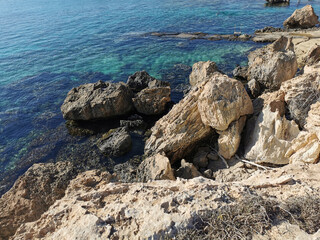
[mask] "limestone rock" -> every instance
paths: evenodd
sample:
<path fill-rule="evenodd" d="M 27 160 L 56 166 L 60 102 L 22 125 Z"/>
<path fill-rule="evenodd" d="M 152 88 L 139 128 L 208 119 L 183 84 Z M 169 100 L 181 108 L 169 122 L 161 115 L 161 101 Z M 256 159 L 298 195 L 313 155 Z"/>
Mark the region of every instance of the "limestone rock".
<path fill-rule="evenodd" d="M 230 123 L 238 119 L 242 116 L 253 112 L 252 103 L 243 86 L 238 80 L 231 79 L 224 75 L 217 73 L 208 79 L 200 83 L 189 92 L 187 96 L 172 108 L 170 112 L 159 120 L 152 129 L 152 134 L 146 143 L 145 152 L 148 155 L 163 151 L 172 163 L 185 157 L 192 151 L 198 142 L 210 136 L 213 131 L 210 127 L 219 130 L 226 130 Z"/>
<path fill-rule="evenodd" d="M 132 141 L 131 137 L 126 128 L 122 127 L 122 128 L 113 129 L 109 131 L 109 132 L 102 136 L 102 138 L 97 141 L 97 145 L 100 151 L 106 155 L 111 156 L 121 156 L 125 154 L 131 150 L 132 145 Z"/>
<path fill-rule="evenodd" d="M 202 122 L 198 109 L 197 100 L 201 92 L 201 89 L 194 88 L 189 92 L 187 96 L 174 106 L 168 114 L 159 119 L 151 130 L 152 134 L 146 142 L 145 149 L 145 153 L 148 155 L 152 155 L 159 152 L 164 152 L 171 162 L 172 163 L 183 158 L 183 157 L 188 155 L 193 149 L 199 141 L 211 135 L 213 130 L 209 126 L 205 126 Z"/>
<path fill-rule="evenodd" d="M 138 171 L 141 176 L 140 179 L 141 179 L 146 182 L 146 181 L 153 180 L 175 180 L 175 178 L 171 166 L 170 162 L 168 158 L 158 153 L 158 154 L 155 155 L 147 158 L 140 164 Z"/>
<path fill-rule="evenodd" d="M 191 179 L 197 177 L 202 176 L 202 175 L 193 164 L 186 161 L 187 160 L 182 159 L 181 162 L 181 166 L 176 172 L 176 176 L 182 178 L 187 179 Z"/>
<path fill-rule="evenodd" d="M 282 84 L 280 91 L 282 91 L 285 95 L 285 101 L 287 104 L 291 117 L 299 124 L 301 128 L 303 128 L 311 105 L 318 101 L 320 94 L 320 74 L 317 72 L 313 72 L 308 74 L 304 74 L 288 81 Z"/>
<path fill-rule="evenodd" d="M 210 61 L 204 62 L 205 61 L 202 61 L 195 63 L 192 68 L 192 71 L 189 77 L 189 79 L 190 85 L 194 86 L 195 85 L 201 82 L 202 82 L 211 76 L 212 76 L 212 74 L 219 71 L 219 70 L 215 62 Z"/>
<path fill-rule="evenodd" d="M 279 111 L 280 116 L 283 116 L 285 113 L 285 103 L 284 99 L 285 93 L 281 91 L 274 91 L 276 92 L 265 93 L 261 95 L 256 99 L 253 102 L 254 113 L 253 114 L 254 116 L 258 116 L 265 107 L 270 106 L 270 109 L 272 112 Z"/>
<path fill-rule="evenodd" d="M 290 158 L 290 163 L 302 162 L 307 163 L 317 163 L 319 159 L 320 149 L 320 143 L 318 138 L 316 134 L 310 132 L 302 131 L 292 142 L 292 144 L 286 153 L 286 157 Z"/>
<path fill-rule="evenodd" d="M 311 105 L 309 113 L 308 111 L 308 116 L 307 118 L 305 127 L 309 132 L 313 132 L 317 134 L 319 140 L 320 138 L 320 103 L 318 100 L 317 102 L 312 105 Z"/>
<path fill-rule="evenodd" d="M 122 115 L 128 114 L 133 110 L 133 106 L 131 98 L 132 97 L 132 93 L 128 86 L 123 83 L 104 83 L 103 81 L 99 81 L 96 83 L 91 83 L 82 85 L 69 91 L 69 92 L 61 108 L 62 113 L 64 118 L 68 120 L 91 120 L 96 119 L 116 117 Z"/>
<path fill-rule="evenodd" d="M 51 163 L 43 164 L 35 164 L 23 175 L 17 180 L 12 188 L 0 198 L 0 239 L 8 239 L 8 237 L 13 235 L 18 227 L 23 223 L 31 222 L 36 220 L 58 199 L 62 198 L 65 194 L 65 190 L 67 187 L 70 180 L 77 174 L 73 166 L 70 162 L 59 162 L 55 164 Z"/>
<path fill-rule="evenodd" d="M 289 158 L 285 154 L 291 145 L 291 141 L 296 137 L 297 137 L 300 131 L 297 124 L 293 121 L 288 121 L 285 117 L 281 117 L 278 111 L 272 112 L 268 105 L 259 115 L 255 122 L 251 133 L 247 134 L 250 138 L 245 146 L 245 157 L 250 160 L 260 163 L 285 164 L 289 164 Z"/>
<path fill-rule="evenodd" d="M 305 57 L 304 58 L 304 65 L 306 65 L 310 66 L 314 64 L 315 64 L 320 61 L 320 46 L 316 44 L 311 47 L 310 48 Z"/>
<path fill-rule="evenodd" d="M 142 90 L 132 99 L 133 101 L 134 106 L 138 112 L 143 114 L 150 115 L 155 115 L 164 113 L 166 109 L 167 104 L 171 101 L 170 95 L 171 91 L 170 87 L 155 87 L 153 88 L 146 88 Z"/>
<path fill-rule="evenodd" d="M 254 113 L 253 112 L 253 108 L 251 100 L 244 88 L 242 84 L 238 81 L 230 78 L 225 75 L 219 74 L 215 74 L 203 85 L 199 86 L 202 92 L 201 93 L 198 100 L 198 107 L 201 117 L 202 122 L 206 125 L 220 131 L 226 130 L 231 122 L 238 120 L 242 116 Z"/>
<path fill-rule="evenodd" d="M 233 71 L 232 73 L 235 78 L 241 80 L 245 80 L 247 79 L 248 67 L 249 66 L 237 66 Z"/>
<path fill-rule="evenodd" d="M 156 79 L 148 74 L 146 71 L 139 71 L 130 76 L 129 77 L 127 81 L 127 85 L 131 88 L 132 91 L 137 92 L 138 92 L 148 87 L 148 84 Z"/>
<path fill-rule="evenodd" d="M 296 56 L 294 52 L 291 38 L 281 37 L 277 41 L 265 47 L 256 50 L 250 53 L 248 57 L 249 63 L 248 76 L 248 80 L 255 79 L 263 86 L 272 90 L 279 90 L 281 83 L 285 81 L 294 77 L 296 73 L 298 66 Z"/>
<path fill-rule="evenodd" d="M 285 27 L 292 28 L 309 28 L 313 27 L 317 24 L 319 23 L 318 18 L 318 17 L 315 13 L 313 8 L 311 5 L 307 5 L 301 9 L 299 9 L 295 10 L 293 14 L 287 19 L 285 20 L 283 24 Z"/>
<path fill-rule="evenodd" d="M 259 96 L 261 91 L 260 85 L 258 81 L 254 79 L 251 79 L 248 83 L 247 85 L 249 90 L 250 90 L 250 93 L 253 98 L 255 98 Z"/>
<path fill-rule="evenodd" d="M 241 138 L 241 134 L 246 122 L 246 116 L 242 116 L 239 120 L 234 122 L 230 124 L 227 130 L 223 131 L 216 131 L 219 135 L 218 141 L 219 147 L 219 152 L 224 158 L 229 159 L 236 153 L 240 144 Z"/>

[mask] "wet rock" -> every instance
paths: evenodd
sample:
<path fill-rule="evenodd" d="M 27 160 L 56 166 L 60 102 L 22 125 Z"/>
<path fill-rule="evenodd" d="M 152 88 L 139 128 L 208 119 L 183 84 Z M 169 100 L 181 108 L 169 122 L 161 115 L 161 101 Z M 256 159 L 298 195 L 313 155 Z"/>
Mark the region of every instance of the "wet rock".
<path fill-rule="evenodd" d="M 195 63 L 192 67 L 192 71 L 189 77 L 189 81 L 192 86 L 196 85 L 201 82 L 202 82 L 211 77 L 213 73 L 218 72 L 219 72 L 219 70 L 215 62 L 209 61 L 205 62 L 203 61 Z"/>
<path fill-rule="evenodd" d="M 301 128 L 303 128 L 306 122 L 305 123 L 311 105 L 318 101 L 320 94 L 320 75 L 316 70 L 315 72 L 307 73 L 292 79 L 282 84 L 280 91 L 285 94 L 285 101 L 289 110 L 291 117 L 298 123 Z"/>
<path fill-rule="evenodd" d="M 153 88 L 146 88 L 142 90 L 132 99 L 135 109 L 140 113 L 148 115 L 158 115 L 164 113 L 166 109 L 167 104 L 171 101 L 170 95 L 171 91 L 170 87 L 155 87 Z"/>
<path fill-rule="evenodd" d="M 139 71 L 130 76 L 129 77 L 127 81 L 127 85 L 131 88 L 132 91 L 137 92 L 138 92 L 148 87 L 148 84 L 156 79 L 148 74 L 146 71 Z"/>
<path fill-rule="evenodd" d="M 237 66 L 233 71 L 232 73 L 235 78 L 241 80 L 246 80 L 247 78 L 248 67 L 246 66 Z"/>
<path fill-rule="evenodd" d="M 272 112 L 270 106 L 267 106 L 259 115 L 255 122 L 251 123 L 253 126 L 252 128 L 248 128 L 249 133 L 247 133 L 248 139 L 245 145 L 245 157 L 250 160 L 260 163 L 285 164 L 289 164 L 289 158 L 285 156 L 285 154 L 291 145 L 291 141 L 297 137 L 300 131 L 298 125 L 293 121 L 288 121 L 285 117 L 280 115 L 278 111 Z"/>
<path fill-rule="evenodd" d="M 291 143 L 290 147 L 287 151 L 285 156 L 289 158 L 291 164 L 292 163 L 302 162 L 305 163 L 316 163 L 319 161 L 320 147 L 320 143 L 318 138 L 316 134 L 311 132 L 302 131 L 299 134 Z"/>
<path fill-rule="evenodd" d="M 66 120 L 89 120 L 105 118 L 110 118 L 119 116 L 124 115 L 129 113 L 133 110 L 132 97 L 132 93 L 130 89 L 123 83 L 106 83 L 99 81 L 96 83 L 85 84 L 71 90 L 69 92 L 61 108 L 63 116 Z"/>
<path fill-rule="evenodd" d="M 97 145 L 100 151 L 106 155 L 111 156 L 120 156 L 124 155 L 131 150 L 132 144 L 131 136 L 130 135 L 127 130 L 128 129 L 121 127 L 123 128 L 113 129 L 109 131 L 109 132 L 102 136 L 102 138 L 97 141 Z"/>
<path fill-rule="evenodd" d="M 238 149 L 240 144 L 241 138 L 241 134 L 246 122 L 246 116 L 242 116 L 239 120 L 232 122 L 229 126 L 227 130 L 223 131 L 216 131 L 219 135 L 218 141 L 219 149 L 219 153 L 226 159 L 230 159 L 234 156 Z"/>
<path fill-rule="evenodd" d="M 186 179 L 191 179 L 197 177 L 202 176 L 202 175 L 193 164 L 186 161 L 187 160 L 182 159 L 181 162 L 181 166 L 176 172 L 176 177 L 178 177 Z"/>
<path fill-rule="evenodd" d="M 183 158 L 189 154 L 200 141 L 205 139 L 213 134 L 213 128 L 219 130 L 226 130 L 230 123 L 240 118 L 242 115 L 251 114 L 253 111 L 252 103 L 243 86 L 239 81 L 232 79 L 217 72 L 214 76 L 200 83 L 190 91 L 186 97 L 173 107 L 169 113 L 156 122 L 155 126 L 151 129 L 152 133 L 145 146 L 145 153 L 148 155 L 163 151 L 172 163 Z"/>
<path fill-rule="evenodd" d="M 298 9 L 294 11 L 294 12 L 289 18 L 284 21 L 283 25 L 288 28 L 309 28 L 313 27 L 317 24 L 319 23 L 318 18 L 318 17 L 315 13 L 313 8 L 311 5 L 307 5 L 301 9 Z"/>
<path fill-rule="evenodd" d="M 59 163 L 35 164 L 23 175 L 17 180 L 12 188 L 0 198 L 0 209 L 1 213 L 0 220 L 0 239 L 7 239 L 15 233 L 17 228 L 23 223 L 35 221 L 57 200 L 63 197 L 69 182 L 77 173 L 72 163 L 68 162 L 57 162 Z"/>
<path fill-rule="evenodd" d="M 257 98 L 260 95 L 261 91 L 260 85 L 258 81 L 254 79 L 251 79 L 248 83 L 247 85 L 251 95 L 253 98 Z"/>
<path fill-rule="evenodd" d="M 295 54 L 293 48 L 292 40 L 285 37 L 280 37 L 277 41 L 265 47 L 256 50 L 250 53 L 248 57 L 249 63 L 248 76 L 248 80 L 255 79 L 264 87 L 273 90 L 277 90 L 281 87 L 281 83 L 294 77 L 298 68 L 297 59 Z"/>
<path fill-rule="evenodd" d="M 146 158 L 140 165 L 138 169 L 139 175 L 140 175 L 140 179 L 145 182 L 151 180 L 175 180 L 175 179 L 171 165 L 169 159 L 163 155 L 159 154 L 156 154 L 156 155 Z"/>

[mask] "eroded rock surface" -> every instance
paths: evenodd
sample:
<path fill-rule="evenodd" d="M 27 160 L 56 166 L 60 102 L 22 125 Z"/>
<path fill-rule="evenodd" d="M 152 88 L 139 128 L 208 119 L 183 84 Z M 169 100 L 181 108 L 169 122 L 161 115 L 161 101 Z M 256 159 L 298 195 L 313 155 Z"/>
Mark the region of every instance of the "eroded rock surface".
<path fill-rule="evenodd" d="M 276 90 L 280 88 L 281 83 L 294 77 L 296 73 L 298 66 L 296 56 L 294 52 L 291 38 L 281 37 L 276 41 L 265 47 L 256 50 L 250 53 L 248 57 L 249 63 L 248 76 L 248 80 L 255 79 L 263 86 L 272 90 Z"/>
<path fill-rule="evenodd" d="M 196 85 L 201 82 L 205 81 L 205 80 L 213 75 L 213 73 L 218 72 L 219 72 L 219 70 L 215 62 L 209 61 L 203 62 L 205 61 L 201 61 L 196 63 L 192 65 L 192 71 L 189 77 L 189 81 L 192 86 Z"/>
<path fill-rule="evenodd" d="M 119 116 L 124 115 L 129 113 L 133 110 L 132 97 L 132 92 L 126 84 L 122 83 L 112 83 L 100 81 L 96 83 L 91 83 L 82 85 L 69 91 L 69 92 L 61 108 L 63 116 L 66 120 L 89 120 L 105 118 L 110 118 Z"/>
<path fill-rule="evenodd" d="M 59 162 L 55 164 L 51 163 L 45 164 L 35 164 L 23 175 L 17 180 L 12 188 L 0 198 L 0 239 L 8 239 L 8 237 L 13 235 L 18 227 L 23 223 L 31 222 L 36 220 L 57 200 L 63 197 L 69 182 L 77 174 L 72 164 L 68 162 Z"/>
<path fill-rule="evenodd" d="M 292 28 L 309 28 L 313 27 L 317 24 L 319 23 L 318 18 L 318 17 L 315 13 L 313 8 L 311 5 L 307 5 L 301 9 L 299 9 L 295 10 L 293 14 L 287 19 L 285 20 L 283 24 L 285 27 Z"/>

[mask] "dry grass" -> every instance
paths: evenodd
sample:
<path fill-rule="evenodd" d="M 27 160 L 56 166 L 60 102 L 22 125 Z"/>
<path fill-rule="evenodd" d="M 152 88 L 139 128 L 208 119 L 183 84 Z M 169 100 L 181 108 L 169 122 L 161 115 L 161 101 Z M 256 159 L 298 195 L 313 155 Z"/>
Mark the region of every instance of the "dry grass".
<path fill-rule="evenodd" d="M 191 229 L 180 230 L 174 239 L 185 240 L 190 239 L 194 240 L 223 239 L 230 239 L 234 240 L 239 239 L 251 239 L 254 233 L 263 234 L 273 226 L 281 222 L 286 221 L 299 226 L 300 228 L 309 233 L 315 233 L 320 227 L 320 196 L 315 196 L 297 197 L 289 199 L 285 204 L 280 204 L 273 200 L 268 200 L 255 196 L 251 196 L 233 205 L 227 205 L 219 209 L 201 214 L 197 217 Z"/>

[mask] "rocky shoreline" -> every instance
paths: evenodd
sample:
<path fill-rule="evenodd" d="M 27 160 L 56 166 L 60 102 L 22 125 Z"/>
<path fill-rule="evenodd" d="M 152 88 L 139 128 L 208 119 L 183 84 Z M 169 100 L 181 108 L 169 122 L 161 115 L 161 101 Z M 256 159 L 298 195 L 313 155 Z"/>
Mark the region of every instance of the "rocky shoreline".
<path fill-rule="evenodd" d="M 142 140 L 143 154 L 114 167 L 113 172 L 108 171 L 98 164 L 96 170 L 89 170 L 68 159 L 55 163 L 35 164 L 17 180 L 13 187 L 0 198 L 0 239 L 182 239 L 209 236 L 219 239 L 229 238 L 276 239 L 282 237 L 289 239 L 316 239 L 320 237 L 319 222 L 319 196 L 320 114 L 319 110 L 320 88 L 320 48 L 316 43 L 319 29 L 310 29 L 318 23 L 318 18 L 310 5 L 294 13 L 284 24 L 289 30 L 266 28 L 255 33 L 255 37 L 238 35 L 236 40 L 271 39 L 273 43 L 249 53 L 247 67 L 236 67 L 233 78 L 222 73 L 213 61 L 194 63 L 189 79 L 190 86 L 180 103 L 174 104 L 171 100 L 171 88 L 169 83 L 154 78 L 144 71 L 137 72 L 129 77 L 126 83 L 112 83 L 100 81 L 76 87 L 70 90 L 61 108 L 62 113 L 71 132 L 82 135 L 95 134 L 82 123 L 90 125 L 102 119 L 111 121 L 100 127 L 104 129 L 92 142 L 93 149 L 111 159 L 127 154 L 132 150 L 132 136 L 137 134 Z M 210 216 L 242 216 L 245 212 L 252 216 L 256 216 L 248 226 L 243 226 L 243 221 L 227 223 L 224 217 L 215 217 L 214 225 L 222 224 L 222 229 L 215 229 L 203 236 L 206 228 L 198 227 L 199 219 L 207 219 L 202 225 L 209 226 Z M 184 34 L 151 33 L 151 36 L 214 40 L 214 36 L 200 33 Z M 244 208 L 242 212 L 232 213 L 248 201 L 252 206 L 259 205 L 258 210 Z M 236 227 L 242 228 L 240 236 L 230 230 Z M 216 37 L 231 40 L 232 36 Z M 312 217 L 302 214 L 316 212 Z M 314 200 L 306 205 L 307 198 Z"/>

